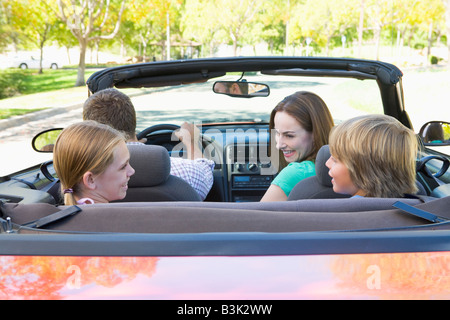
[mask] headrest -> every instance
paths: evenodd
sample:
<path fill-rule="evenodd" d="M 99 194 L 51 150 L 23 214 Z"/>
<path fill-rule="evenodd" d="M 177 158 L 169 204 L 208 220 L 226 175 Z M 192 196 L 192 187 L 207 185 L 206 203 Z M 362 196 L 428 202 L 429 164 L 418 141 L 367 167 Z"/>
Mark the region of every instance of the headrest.
<path fill-rule="evenodd" d="M 328 187 L 332 187 L 331 178 L 328 173 L 329 171 L 328 167 L 325 166 L 326 161 L 330 158 L 331 154 L 330 155 L 329 145 L 323 145 L 319 150 L 316 157 L 315 163 L 316 175 L 318 179 L 321 184 Z"/>
<path fill-rule="evenodd" d="M 162 184 L 167 180 L 170 174 L 170 158 L 168 152 L 164 147 L 153 145 L 127 145 L 130 153 L 130 165 L 135 170 L 135 174 L 130 179 L 128 186 L 133 188 L 142 187 L 150 187 Z"/>

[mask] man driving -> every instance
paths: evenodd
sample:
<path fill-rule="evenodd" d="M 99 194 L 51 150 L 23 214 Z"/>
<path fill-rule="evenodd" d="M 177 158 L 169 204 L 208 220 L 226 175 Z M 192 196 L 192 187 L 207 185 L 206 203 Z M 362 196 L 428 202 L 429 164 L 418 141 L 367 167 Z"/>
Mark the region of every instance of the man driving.
<path fill-rule="evenodd" d="M 145 144 L 141 141 L 138 141 L 136 134 L 136 112 L 130 98 L 125 94 L 114 88 L 108 88 L 95 93 L 86 100 L 83 107 L 83 120 L 94 120 L 101 123 L 106 124 L 124 133 L 127 140 L 127 144 Z M 204 200 L 212 187 L 214 162 L 203 157 L 198 141 L 194 141 L 194 137 L 199 137 L 199 130 L 195 125 L 184 122 L 179 130 L 174 133 L 182 142 L 186 148 L 187 152 L 187 158 L 180 158 L 170 157 L 171 163 L 171 167 L 170 174 L 182 178 L 192 186 L 197 192 L 202 200 Z"/>

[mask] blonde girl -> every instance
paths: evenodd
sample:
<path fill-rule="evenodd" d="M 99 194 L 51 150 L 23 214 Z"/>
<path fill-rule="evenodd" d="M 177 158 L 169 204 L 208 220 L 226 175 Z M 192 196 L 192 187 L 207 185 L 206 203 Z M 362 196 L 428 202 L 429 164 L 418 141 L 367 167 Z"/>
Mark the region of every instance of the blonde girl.
<path fill-rule="evenodd" d="M 124 198 L 128 187 L 128 181 L 134 170 L 129 163 L 129 155 L 124 136 L 116 130 L 106 125 L 100 124 L 94 121 L 84 121 L 72 125 L 63 130 L 56 142 L 53 156 L 54 166 L 61 183 L 61 189 L 64 195 L 64 204 L 69 205 L 82 204 L 103 203 Z"/>

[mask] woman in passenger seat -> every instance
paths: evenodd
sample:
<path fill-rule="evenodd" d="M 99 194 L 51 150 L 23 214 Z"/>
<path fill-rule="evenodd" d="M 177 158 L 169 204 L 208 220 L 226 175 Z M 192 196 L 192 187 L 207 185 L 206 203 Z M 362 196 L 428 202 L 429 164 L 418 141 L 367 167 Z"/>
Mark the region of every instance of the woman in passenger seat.
<path fill-rule="evenodd" d="M 61 189 L 64 195 L 64 205 L 105 203 L 115 200 L 124 199 L 128 188 L 128 181 L 134 173 L 134 169 L 129 164 L 130 155 L 123 134 L 109 126 L 92 121 L 84 121 L 72 125 L 63 130 L 55 144 L 53 156 L 54 166 L 61 183 Z"/>
<path fill-rule="evenodd" d="M 332 130 L 329 143 L 331 156 L 325 164 L 329 169 L 329 174 L 332 178 L 333 190 L 338 193 L 348 194 L 354 196 L 389 198 L 401 198 L 408 194 L 415 194 L 417 191 L 415 166 L 419 143 L 414 132 L 406 127 L 393 117 L 381 115 L 368 115 L 356 117 L 343 122 Z"/>
<path fill-rule="evenodd" d="M 311 92 L 303 91 L 299 91 L 283 99 L 273 110 L 271 114 L 269 127 L 275 135 L 276 147 L 279 151 L 275 156 L 278 157 L 280 165 L 278 174 L 260 201 L 283 201 L 287 199 L 293 187 L 301 180 L 311 176 L 315 175 L 315 166 L 314 162 L 318 151 L 323 145 L 328 144 L 328 139 L 329 133 L 334 124 L 330 111 L 324 101 L 317 95 Z"/>

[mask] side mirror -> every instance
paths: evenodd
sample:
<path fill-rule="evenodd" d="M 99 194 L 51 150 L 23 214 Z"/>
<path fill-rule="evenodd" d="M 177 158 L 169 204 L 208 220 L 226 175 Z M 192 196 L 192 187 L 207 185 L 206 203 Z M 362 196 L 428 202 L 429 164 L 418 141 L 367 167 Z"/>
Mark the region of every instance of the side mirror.
<path fill-rule="evenodd" d="M 63 129 L 61 128 L 53 128 L 55 129 L 51 129 L 43 131 L 39 133 L 33 138 L 31 143 L 34 150 L 41 153 L 51 153 L 53 152 L 53 148 L 57 138 Z"/>
<path fill-rule="evenodd" d="M 424 124 L 419 131 L 419 135 L 422 139 L 425 146 L 445 146 L 450 145 L 450 122 L 435 121 L 431 121 Z"/>
<path fill-rule="evenodd" d="M 260 83 L 249 82 L 243 81 L 216 81 L 213 86 L 213 92 L 220 94 L 225 94 L 234 97 L 241 97 L 245 98 L 258 97 L 265 97 L 269 96 L 270 92 L 268 85 Z"/>

